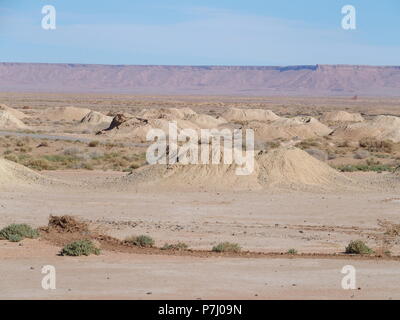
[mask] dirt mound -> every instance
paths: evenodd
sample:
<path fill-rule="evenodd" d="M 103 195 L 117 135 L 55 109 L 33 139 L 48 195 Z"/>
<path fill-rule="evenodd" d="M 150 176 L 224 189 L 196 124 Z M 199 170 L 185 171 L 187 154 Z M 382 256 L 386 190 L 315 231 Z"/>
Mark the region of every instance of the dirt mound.
<path fill-rule="evenodd" d="M 225 122 L 225 120 L 221 118 L 218 119 L 208 115 L 200 114 L 191 114 L 188 110 L 186 114 L 187 115 L 181 114 L 182 117 L 174 115 L 175 119 L 171 114 L 165 116 L 150 118 L 144 118 L 143 114 L 141 117 L 134 117 L 122 114 L 116 115 L 107 129 L 102 130 L 99 134 L 105 134 L 114 138 L 122 138 L 126 137 L 141 141 L 146 141 L 146 136 L 149 130 L 154 129 L 162 129 L 167 135 L 169 131 L 169 126 L 171 122 L 176 122 L 178 130 L 187 129 L 197 130 L 211 128 L 216 128 Z M 167 110 L 179 110 L 180 113 L 183 109 L 164 109 Z"/>
<path fill-rule="evenodd" d="M 66 232 L 70 233 L 75 232 L 89 232 L 89 228 L 87 223 L 80 221 L 77 219 L 71 216 L 66 215 L 64 216 L 56 216 L 50 215 L 47 229 L 54 229 L 60 232 Z"/>
<path fill-rule="evenodd" d="M 52 108 L 44 110 L 43 113 L 44 117 L 52 121 L 62 121 L 60 120 L 69 121 L 79 121 L 83 119 L 87 114 L 91 112 L 91 110 L 86 108 L 80 108 L 69 106 L 70 107 L 66 107 Z"/>
<path fill-rule="evenodd" d="M 320 121 L 327 123 L 332 122 L 363 122 L 364 120 L 360 113 L 349 113 L 345 111 L 333 111 L 331 112 L 327 112 L 322 115 L 320 119 Z"/>
<path fill-rule="evenodd" d="M 314 118 L 310 117 L 295 117 L 293 118 L 280 118 L 277 120 L 267 123 L 256 121 L 249 122 L 245 127 L 253 129 L 255 134 L 255 138 L 257 142 L 267 141 L 280 138 L 285 139 L 290 139 L 294 138 L 305 139 L 320 137 L 328 135 L 333 131 L 331 129 Z"/>
<path fill-rule="evenodd" d="M 8 105 L 2 104 L 0 104 L 0 109 L 1 111 L 5 111 L 12 115 L 16 118 L 20 120 L 24 118 L 30 117 L 29 116 L 22 112 L 7 106 Z"/>
<path fill-rule="evenodd" d="M 311 156 L 306 152 L 294 147 L 290 148 L 282 148 L 274 149 L 266 153 L 261 153 L 257 158 L 259 174 L 259 181 L 264 185 L 287 186 L 295 187 L 298 186 L 323 186 L 334 187 L 342 183 L 351 182 L 340 173 L 325 163 Z"/>
<path fill-rule="evenodd" d="M 254 121 L 273 121 L 281 118 L 273 112 L 269 110 L 257 109 L 245 109 L 231 108 L 220 115 L 225 119 L 229 121 L 235 122 Z"/>
<path fill-rule="evenodd" d="M 336 138 L 348 140 L 355 140 L 357 141 L 363 138 L 374 138 L 380 140 L 391 140 L 394 142 L 400 142 L 400 117 L 390 116 L 386 116 L 380 115 L 370 120 L 358 123 L 350 124 L 342 128 L 337 129 L 333 134 Z"/>
<path fill-rule="evenodd" d="M 13 130 L 18 129 L 28 129 L 28 125 L 27 127 L 23 122 L 7 111 L 1 110 L 0 111 L 0 129 L 4 130 L 4 129 L 8 130 L 9 129 Z"/>
<path fill-rule="evenodd" d="M 137 170 L 130 175 L 123 178 L 121 182 L 123 186 L 130 185 L 142 189 L 158 187 L 163 190 L 205 190 L 209 191 L 220 190 L 255 190 L 263 188 L 258 182 L 256 172 L 248 176 L 240 176 L 236 175 L 236 165 L 215 164 L 203 165 L 189 165 L 176 164 L 172 165 L 153 165 L 144 167 Z"/>
<path fill-rule="evenodd" d="M 82 118 L 79 125 L 83 127 L 94 128 L 98 129 L 96 130 L 101 130 L 110 127 L 110 125 L 113 120 L 113 118 L 105 115 L 101 113 L 95 111 L 91 111 L 86 115 Z"/>
<path fill-rule="evenodd" d="M 275 149 L 268 152 L 263 151 L 255 156 L 254 171 L 249 175 L 237 175 L 235 170 L 239 167 L 235 164 L 185 165 L 181 164 L 165 165 L 151 165 L 138 169 L 118 182 L 124 186 L 129 185 L 144 189 L 156 187 L 167 190 L 239 190 L 256 190 L 274 187 L 305 190 L 315 187 L 329 189 L 342 188 L 353 181 L 328 165 L 316 159 L 298 148 L 290 147 Z"/>
<path fill-rule="evenodd" d="M 203 114 L 198 114 L 190 108 L 183 108 L 179 109 L 175 108 L 164 108 L 158 109 L 144 110 L 136 117 L 140 119 L 150 120 L 159 119 L 171 121 L 176 121 L 181 124 L 178 126 L 182 128 L 201 129 L 207 129 L 216 128 L 220 125 L 227 122 L 226 120 L 220 117 L 219 118 L 215 118 L 209 115 Z"/>
<path fill-rule="evenodd" d="M 132 119 L 133 118 L 129 115 L 123 114 L 119 114 L 115 115 L 110 124 L 109 127 L 104 130 L 105 131 L 109 131 L 115 129 L 119 129 L 120 125 L 121 125 L 130 119 Z"/>
<path fill-rule="evenodd" d="M 146 119 L 134 117 L 132 118 L 128 118 L 121 114 L 114 117 L 110 127 L 98 133 L 114 138 L 130 138 L 142 142 L 146 141 L 146 137 L 149 130 L 154 129 L 160 129 L 166 133 L 167 136 L 169 130 L 169 126 L 172 120 L 162 119 Z M 179 120 L 175 120 L 178 130 L 184 129 L 185 128 L 198 129 L 200 128 L 192 123 L 193 122 L 177 119 Z"/>
<path fill-rule="evenodd" d="M 8 160 L 0 158 L 0 188 L 4 189 L 11 186 L 30 186 L 47 185 L 53 182 L 51 179 L 46 178 L 30 169 L 18 164 Z"/>
<path fill-rule="evenodd" d="M 151 119 L 163 119 L 172 120 L 183 119 L 187 116 L 196 115 L 196 112 L 189 108 L 162 108 L 160 109 L 149 109 L 151 110 L 146 109 L 142 110 L 137 116 L 138 118 Z"/>
<path fill-rule="evenodd" d="M 222 124 L 226 123 L 227 121 L 223 118 L 222 117 L 216 118 L 213 117 L 205 114 L 195 114 L 193 115 L 189 115 L 184 117 L 184 120 L 191 122 L 193 125 L 203 129 L 212 129 L 217 128 Z"/>

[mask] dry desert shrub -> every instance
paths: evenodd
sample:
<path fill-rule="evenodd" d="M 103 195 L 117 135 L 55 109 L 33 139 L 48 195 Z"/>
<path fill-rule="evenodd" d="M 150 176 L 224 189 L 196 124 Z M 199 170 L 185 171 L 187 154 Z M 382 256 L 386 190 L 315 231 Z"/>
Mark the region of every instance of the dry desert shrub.
<path fill-rule="evenodd" d="M 394 149 L 394 144 L 392 141 L 388 140 L 379 140 L 372 138 L 364 138 L 359 141 L 360 148 L 361 147 L 371 152 L 377 152 L 392 153 Z"/>
<path fill-rule="evenodd" d="M 215 252 L 230 252 L 237 253 L 241 251 L 241 248 L 238 243 L 222 242 L 212 248 L 212 251 Z"/>
<path fill-rule="evenodd" d="M 90 147 L 96 147 L 101 143 L 99 141 L 95 140 L 94 141 L 90 141 L 88 145 Z"/>
<path fill-rule="evenodd" d="M 145 235 L 141 235 L 139 236 L 135 236 L 129 237 L 125 239 L 125 242 L 132 245 L 140 247 L 153 247 L 155 242 L 150 236 Z"/>
<path fill-rule="evenodd" d="M 357 254 L 366 255 L 374 253 L 374 251 L 370 248 L 361 240 L 354 240 L 356 241 L 351 241 L 346 248 L 345 251 L 348 254 Z"/>
<path fill-rule="evenodd" d="M 302 141 L 297 144 L 296 143 L 296 148 L 297 147 L 303 150 L 308 149 L 313 147 L 317 147 L 320 146 L 321 143 L 318 140 L 314 139 L 310 138 L 312 139 L 306 139 Z"/>
<path fill-rule="evenodd" d="M 22 161 L 22 164 L 32 169 L 40 171 L 45 170 L 51 170 L 55 169 L 51 162 L 46 159 L 28 159 L 26 162 Z"/>
<path fill-rule="evenodd" d="M 189 249 L 187 244 L 182 242 L 179 242 L 175 244 L 170 244 L 166 243 L 161 249 L 162 250 L 169 250 L 180 251 Z"/>
<path fill-rule="evenodd" d="M 400 224 L 396 224 L 389 221 L 383 220 L 378 220 L 378 225 L 384 228 L 385 230 L 385 235 L 392 236 L 399 236 L 400 234 Z"/>
<path fill-rule="evenodd" d="M 54 229 L 60 232 L 64 232 L 71 233 L 78 232 L 85 233 L 89 232 L 88 224 L 84 222 L 78 220 L 78 219 L 71 216 L 66 215 L 62 216 L 56 216 L 50 215 L 48 225 L 48 229 Z"/>
<path fill-rule="evenodd" d="M 100 249 L 96 247 L 94 243 L 90 240 L 86 239 L 82 240 L 80 240 L 72 242 L 64 246 L 62 250 L 60 251 L 60 255 L 65 256 L 88 256 L 91 254 L 99 255 L 100 253 Z"/>

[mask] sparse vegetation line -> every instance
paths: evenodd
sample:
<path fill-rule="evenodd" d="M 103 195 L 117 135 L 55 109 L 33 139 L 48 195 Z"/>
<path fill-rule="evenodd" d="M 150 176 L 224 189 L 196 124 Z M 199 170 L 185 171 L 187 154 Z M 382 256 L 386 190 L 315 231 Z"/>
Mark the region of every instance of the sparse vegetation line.
<path fill-rule="evenodd" d="M 297 258 L 314 259 L 318 258 L 329 259 L 343 259 L 380 260 L 389 260 L 400 261 L 400 256 L 382 255 L 375 253 L 360 240 L 350 242 L 346 248 L 346 252 L 329 254 L 317 253 L 298 253 L 297 250 L 292 248 L 285 252 L 259 252 L 243 251 L 241 247 L 236 243 L 224 242 L 219 243 L 210 250 L 199 250 L 189 249 L 185 243 L 180 242 L 176 244 L 166 244 L 160 248 L 154 246 L 154 240 L 150 236 L 144 235 L 129 237 L 125 240 L 121 240 L 91 231 L 87 223 L 76 219 L 70 216 L 50 216 L 49 223 L 46 227 L 39 228 L 40 237 L 52 244 L 63 248 L 60 252 L 61 255 L 67 255 L 76 256 L 81 255 L 100 254 L 100 250 L 122 252 L 136 254 L 148 254 L 190 256 L 202 258 L 216 257 L 220 256 L 236 258 Z M 29 234 L 27 237 L 35 238 Z"/>

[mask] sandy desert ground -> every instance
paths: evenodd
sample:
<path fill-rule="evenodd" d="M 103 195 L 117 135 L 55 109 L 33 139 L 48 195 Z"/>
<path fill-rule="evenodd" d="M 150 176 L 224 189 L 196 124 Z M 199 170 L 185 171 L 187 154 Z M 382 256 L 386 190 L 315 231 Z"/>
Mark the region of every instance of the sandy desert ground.
<path fill-rule="evenodd" d="M 0 159 L 0 228 L 15 223 L 26 223 L 36 228 L 46 226 L 50 216 L 71 215 L 86 222 L 90 230 L 120 241 L 131 235 L 148 235 L 155 239 L 155 248 L 127 248 L 100 241 L 101 255 L 85 257 L 66 257 L 56 255 L 68 239 L 67 235 L 43 237 L 16 242 L 0 241 L 0 299 L 72 299 L 76 298 L 125 299 L 361 299 L 400 299 L 398 278 L 400 254 L 399 190 L 400 179 L 396 172 L 400 155 L 400 128 L 397 117 L 400 100 L 379 98 L 302 98 L 168 97 L 22 94 L 2 93 L 0 99 L 7 106 L 0 109 L 0 151 L 4 159 Z M 256 129 L 256 140 L 260 153 L 256 156 L 257 170 L 246 182 L 234 178 L 228 169 L 219 170 L 175 167 L 166 176 L 164 169 L 147 166 L 143 155 L 146 149 L 143 133 L 147 127 L 138 118 L 157 124 L 180 116 L 180 112 L 187 112 L 178 120 L 197 129 L 213 125 Z M 41 289 L 42 265 L 54 265 L 57 270 L 57 289 L 49 291 Z M 376 252 L 372 256 L 346 255 L 344 251 L 349 241 L 361 239 Z M 343 290 L 341 268 L 351 264 L 357 269 L 357 290 Z M 241 253 L 214 253 L 211 248 L 225 240 L 242 246 Z M 180 251 L 160 250 L 164 243 L 186 243 L 190 249 Z M 125 115 L 117 129 L 106 130 L 119 115 Z M 288 249 L 295 249 L 298 254 L 287 254 Z"/>

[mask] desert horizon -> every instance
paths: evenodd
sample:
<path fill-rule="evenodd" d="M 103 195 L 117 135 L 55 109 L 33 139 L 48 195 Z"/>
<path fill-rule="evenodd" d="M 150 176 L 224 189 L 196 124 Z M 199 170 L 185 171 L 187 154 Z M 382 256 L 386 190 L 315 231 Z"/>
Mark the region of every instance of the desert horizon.
<path fill-rule="evenodd" d="M 196 95 L 275 96 L 346 96 L 351 95 L 380 96 L 398 96 L 400 87 L 400 66 L 392 66 L 329 65 L 287 66 L 282 67 L 268 66 L 191 66 L 151 65 L 119 65 L 48 63 L 0 63 L 0 84 L 3 91 L 32 92 L 109 93 L 123 94 Z M 35 79 L 27 83 L 25 79 Z"/>

